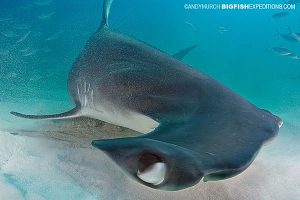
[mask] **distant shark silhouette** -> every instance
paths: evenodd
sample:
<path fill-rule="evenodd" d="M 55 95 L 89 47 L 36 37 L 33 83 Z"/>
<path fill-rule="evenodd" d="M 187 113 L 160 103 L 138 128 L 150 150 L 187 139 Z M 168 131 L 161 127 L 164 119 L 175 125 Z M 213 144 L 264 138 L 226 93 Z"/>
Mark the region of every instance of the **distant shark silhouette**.
<path fill-rule="evenodd" d="M 256 107 L 226 87 L 201 72 L 178 60 L 195 47 L 191 47 L 171 56 L 151 46 L 110 30 L 107 22 L 112 0 L 105 0 L 103 6 L 103 13 L 101 25 L 97 32 L 89 39 L 84 50 L 74 64 L 69 77 L 69 91 L 74 100 L 76 108 L 64 113 L 44 116 L 28 115 L 12 112 L 16 116 L 38 119 L 57 118 L 55 119 L 83 116 L 87 116 L 149 134 L 137 137 L 106 140 L 94 140 L 92 145 L 105 152 L 124 172 L 137 181 L 152 188 L 167 190 L 179 190 L 195 185 L 203 178 L 205 181 L 225 179 L 239 174 L 249 166 L 264 143 L 275 136 L 282 124 L 281 120 L 269 112 Z"/>

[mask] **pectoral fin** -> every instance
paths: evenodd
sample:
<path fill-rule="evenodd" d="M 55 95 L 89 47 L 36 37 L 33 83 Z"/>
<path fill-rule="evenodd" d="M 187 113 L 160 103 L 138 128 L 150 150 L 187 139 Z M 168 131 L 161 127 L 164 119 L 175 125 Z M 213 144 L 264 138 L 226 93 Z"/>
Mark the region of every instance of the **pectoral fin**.
<path fill-rule="evenodd" d="M 173 57 L 179 60 L 181 60 L 190 52 L 197 47 L 199 46 L 197 45 L 193 45 L 195 46 L 191 46 L 180 51 L 174 54 Z"/>

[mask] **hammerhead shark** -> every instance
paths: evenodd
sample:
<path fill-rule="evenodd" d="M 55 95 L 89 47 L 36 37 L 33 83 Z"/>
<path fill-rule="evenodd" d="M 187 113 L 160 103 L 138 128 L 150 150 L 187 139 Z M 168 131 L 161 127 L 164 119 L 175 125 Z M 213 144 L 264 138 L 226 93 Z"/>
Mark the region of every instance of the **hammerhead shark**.
<path fill-rule="evenodd" d="M 68 79 L 69 92 L 74 101 L 75 107 L 71 110 L 63 113 L 51 115 L 27 115 L 15 112 L 10 113 L 20 117 L 36 119 L 59 119 L 86 116 L 129 128 L 146 134 L 140 136 L 105 140 L 93 140 L 92 145 L 106 153 L 126 174 L 141 184 L 152 188 L 166 190 L 178 190 L 193 186 L 203 179 L 205 181 L 220 180 L 232 177 L 244 171 L 252 162 L 263 144 L 275 137 L 282 124 L 282 120 L 268 111 L 258 108 L 225 86 L 189 65 L 179 60 L 183 58 L 194 46 L 181 51 L 172 56 L 154 47 L 143 42 L 113 31 L 109 28 L 108 19 L 112 0 L 104 0 L 101 25 L 88 41 L 83 51 L 74 63 Z"/>

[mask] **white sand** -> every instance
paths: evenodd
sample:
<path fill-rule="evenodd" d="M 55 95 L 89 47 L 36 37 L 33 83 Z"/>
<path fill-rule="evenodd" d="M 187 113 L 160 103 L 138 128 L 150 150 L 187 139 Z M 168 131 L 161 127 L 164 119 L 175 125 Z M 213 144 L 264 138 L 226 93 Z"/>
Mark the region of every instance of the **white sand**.
<path fill-rule="evenodd" d="M 16 200 L 21 199 L 37 200 L 42 199 L 101 199 L 114 200 L 118 199 L 139 200 L 159 199 L 170 200 L 192 199 L 215 200 L 251 200 L 255 199 L 270 200 L 294 200 L 299 199 L 300 193 L 300 126 L 295 115 L 286 114 L 282 115 L 285 123 L 276 139 L 270 144 L 262 149 L 255 161 L 245 172 L 238 176 L 224 181 L 201 183 L 192 188 L 177 192 L 167 192 L 150 189 L 128 178 L 101 152 L 91 147 L 80 148 L 76 145 L 60 141 L 55 141 L 39 137 L 35 138 L 19 136 L 1 132 L 0 137 L 0 199 Z M 287 117 L 291 119 L 286 122 Z"/>

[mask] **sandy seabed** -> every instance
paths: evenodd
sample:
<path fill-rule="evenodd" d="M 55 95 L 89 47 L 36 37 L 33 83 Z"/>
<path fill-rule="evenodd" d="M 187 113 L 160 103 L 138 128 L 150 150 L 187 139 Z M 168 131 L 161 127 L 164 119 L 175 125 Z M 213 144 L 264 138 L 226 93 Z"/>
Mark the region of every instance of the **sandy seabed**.
<path fill-rule="evenodd" d="M 207 183 L 202 182 L 191 188 L 176 192 L 168 192 L 151 189 L 137 183 L 124 175 L 114 163 L 100 151 L 90 146 L 89 140 L 94 139 L 104 138 L 136 135 L 138 134 L 124 129 L 92 121 L 69 121 L 65 123 L 54 122 L 48 123 L 44 132 L 40 130 L 34 132 L 26 131 L 3 131 L 0 135 L 0 199 L 9 199 L 13 200 L 26 199 L 32 200 L 59 199 L 87 200 L 91 199 L 115 200 L 119 199 L 134 200 L 164 199 L 177 200 L 186 199 L 196 200 L 200 199 L 207 200 L 258 200 L 281 200 L 285 199 L 298 200 L 300 196 L 300 126 L 297 121 L 293 121 L 297 116 L 282 113 L 285 123 L 276 139 L 269 144 L 263 147 L 252 165 L 243 173 L 233 178 L 227 180 Z M 81 135 L 82 130 L 88 130 L 83 126 L 73 126 L 81 123 L 93 127 Z M 56 127 L 54 132 L 45 131 L 52 127 Z"/>

